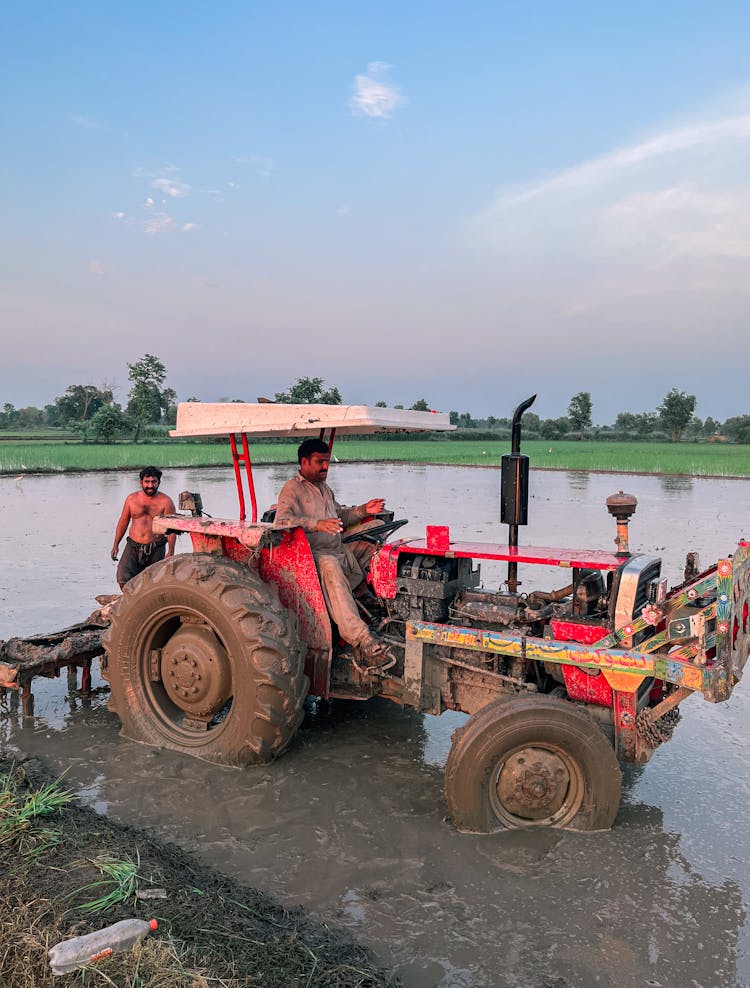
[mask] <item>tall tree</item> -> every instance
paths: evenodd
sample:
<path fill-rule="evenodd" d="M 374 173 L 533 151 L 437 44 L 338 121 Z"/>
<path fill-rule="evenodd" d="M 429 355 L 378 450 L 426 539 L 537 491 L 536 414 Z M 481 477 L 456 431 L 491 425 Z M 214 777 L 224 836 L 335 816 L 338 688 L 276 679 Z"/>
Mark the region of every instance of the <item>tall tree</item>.
<path fill-rule="evenodd" d="M 721 423 L 715 420 L 710 416 L 708 416 L 703 423 L 703 432 L 706 437 L 719 434 L 721 430 Z"/>
<path fill-rule="evenodd" d="M 34 406 L 29 406 L 18 410 L 19 419 L 18 422 L 19 426 L 25 429 L 31 429 L 38 428 L 44 424 L 44 413 L 38 408 Z"/>
<path fill-rule="evenodd" d="M 43 408 L 45 424 L 54 427 L 61 425 L 62 423 L 58 408 L 56 404 L 46 404 Z"/>
<path fill-rule="evenodd" d="M 301 377 L 291 386 L 288 391 L 275 394 L 275 400 L 280 403 L 293 404 L 323 404 L 338 405 L 342 404 L 342 397 L 337 387 L 330 387 L 324 391 L 324 380 L 319 377 Z"/>
<path fill-rule="evenodd" d="M 18 423 L 19 416 L 19 412 L 12 403 L 5 402 L 3 406 L 2 412 L 0 412 L 0 427 L 5 428 L 10 428 L 14 426 Z"/>
<path fill-rule="evenodd" d="M 580 392 L 572 397 L 569 404 L 567 415 L 574 430 L 578 431 L 579 435 L 579 440 L 583 440 L 585 429 L 591 427 L 592 421 L 592 403 L 591 394 L 587 392 Z"/>
<path fill-rule="evenodd" d="M 742 415 L 727 419 L 724 423 L 723 428 L 723 432 L 726 436 L 739 443 L 746 444 L 750 443 L 750 415 Z"/>
<path fill-rule="evenodd" d="M 143 424 L 159 422 L 164 411 L 165 414 L 177 396 L 172 388 L 162 388 L 166 375 L 166 368 L 158 358 L 150 354 L 146 354 L 140 360 L 128 365 L 129 379 L 132 385 L 128 395 L 127 413 L 137 422 L 136 437 Z"/>
<path fill-rule="evenodd" d="M 75 384 L 68 387 L 63 395 L 55 399 L 60 421 L 64 424 L 89 421 L 99 409 L 113 401 L 113 394 L 111 389 L 106 387 L 100 388 L 90 384 L 86 385 Z"/>
<path fill-rule="evenodd" d="M 666 430 L 670 432 L 672 442 L 679 442 L 685 429 L 692 418 L 697 402 L 696 396 L 685 393 L 673 387 L 665 396 L 661 404 L 658 408 L 659 415 Z"/>
<path fill-rule="evenodd" d="M 411 407 L 411 410 L 424 411 L 429 411 L 430 407 L 425 399 L 421 398 L 414 403 Z"/>

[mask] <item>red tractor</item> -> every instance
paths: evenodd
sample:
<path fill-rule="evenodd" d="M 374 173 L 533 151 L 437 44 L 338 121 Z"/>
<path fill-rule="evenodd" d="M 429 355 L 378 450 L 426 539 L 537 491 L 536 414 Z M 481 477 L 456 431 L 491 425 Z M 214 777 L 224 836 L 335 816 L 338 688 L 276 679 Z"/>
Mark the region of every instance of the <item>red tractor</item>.
<path fill-rule="evenodd" d="M 335 435 L 452 429 L 446 415 L 357 406 L 187 403 L 179 406 L 175 436 L 228 436 L 239 497 L 239 520 L 220 520 L 204 516 L 199 495 L 184 492 L 178 514 L 155 520 L 157 533 L 190 533 L 193 551 L 156 563 L 130 582 L 112 612 L 103 669 L 125 737 L 237 767 L 272 760 L 289 746 L 301 721 L 306 696 L 365 700 L 376 695 L 436 716 L 450 709 L 472 715 L 454 734 L 445 774 L 446 801 L 456 826 L 469 832 L 542 825 L 592 831 L 610 827 L 617 815 L 621 790 L 620 761 L 644 763 L 674 729 L 680 702 L 696 690 L 713 702 L 727 700 L 740 677 L 750 646 L 748 615 L 750 544 L 742 542 L 734 553 L 702 572 L 689 555 L 683 584 L 668 590 L 658 557 L 629 553 L 627 532 L 636 499 L 620 493 L 606 500 L 617 525 L 616 552 L 519 546 L 518 529 L 527 522 L 529 459 L 520 452 L 521 418 L 534 397 L 515 409 L 510 452 L 501 459 L 501 521 L 509 525 L 508 545 L 455 541 L 447 527 L 428 525 L 423 539 L 384 541 L 405 522 L 383 517 L 364 534 L 377 542 L 368 577 L 380 613 L 368 615 L 396 658 L 396 664 L 378 676 L 359 668 L 331 625 L 305 531 L 259 522 L 247 436 L 300 437 L 315 435 L 333 445 Z M 519 594 L 518 566 L 555 566 L 567 571 L 564 587 Z M 499 591 L 480 589 L 480 560 L 507 562 L 507 580 Z M 246 486 L 252 515 L 246 519 Z"/>

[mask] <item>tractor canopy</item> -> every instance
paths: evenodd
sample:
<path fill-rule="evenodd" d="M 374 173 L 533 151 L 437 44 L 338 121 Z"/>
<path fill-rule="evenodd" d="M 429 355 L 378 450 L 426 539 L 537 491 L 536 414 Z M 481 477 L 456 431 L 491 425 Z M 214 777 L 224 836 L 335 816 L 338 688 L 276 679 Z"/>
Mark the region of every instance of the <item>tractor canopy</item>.
<path fill-rule="evenodd" d="M 248 441 L 249 437 L 279 438 L 317 436 L 327 442 L 330 452 L 336 435 L 365 435 L 379 433 L 411 433 L 455 430 L 447 413 L 352 405 L 257 403 L 215 403 L 187 402 L 178 404 L 176 429 L 169 431 L 172 437 L 228 436 L 237 487 L 241 522 L 246 518 L 244 488 L 241 471 L 243 465 L 250 499 L 252 523 L 257 522 L 257 508 Z"/>
<path fill-rule="evenodd" d="M 174 437 L 223 436 L 239 434 L 254 435 L 260 437 L 300 437 L 320 435 L 333 430 L 336 434 L 363 435 L 381 433 L 455 431 L 448 414 L 431 411 L 418 411 L 358 405 L 251 403 L 215 403 L 187 402 L 178 404 L 176 428 L 169 433 Z"/>

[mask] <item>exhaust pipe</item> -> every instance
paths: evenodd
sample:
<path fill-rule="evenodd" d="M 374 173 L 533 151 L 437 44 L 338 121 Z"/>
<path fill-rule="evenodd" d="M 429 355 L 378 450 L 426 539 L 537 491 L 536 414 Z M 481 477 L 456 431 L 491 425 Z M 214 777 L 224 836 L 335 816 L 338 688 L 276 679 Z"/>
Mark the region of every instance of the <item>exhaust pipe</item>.
<path fill-rule="evenodd" d="M 501 523 L 509 525 L 509 547 L 513 549 L 518 547 L 518 526 L 528 524 L 529 470 L 529 457 L 520 453 L 521 435 L 521 420 L 523 413 L 535 402 L 536 394 L 523 402 L 515 409 L 512 420 L 511 453 L 503 455 L 501 461 Z M 517 573 L 517 562 L 509 560 L 507 584 L 509 592 L 515 594 L 518 586 Z"/>

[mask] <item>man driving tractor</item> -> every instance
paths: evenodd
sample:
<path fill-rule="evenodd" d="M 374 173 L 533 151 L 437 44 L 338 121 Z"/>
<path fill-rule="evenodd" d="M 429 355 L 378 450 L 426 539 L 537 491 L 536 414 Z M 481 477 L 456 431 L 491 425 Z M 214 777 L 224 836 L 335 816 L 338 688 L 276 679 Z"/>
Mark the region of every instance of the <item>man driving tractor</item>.
<path fill-rule="evenodd" d="M 376 497 L 359 506 L 348 507 L 339 505 L 326 481 L 330 458 L 329 446 L 320 439 L 312 438 L 302 442 L 298 448 L 299 473 L 284 484 L 279 496 L 274 523 L 280 527 L 301 527 L 305 530 L 315 560 L 326 605 L 342 639 L 353 646 L 356 663 L 370 671 L 382 671 L 394 664 L 395 659 L 384 642 L 374 634 L 360 615 L 353 591 L 367 592 L 365 574 L 375 546 L 364 542 L 343 545 L 342 534 L 345 528 L 383 512 L 384 500 Z"/>

